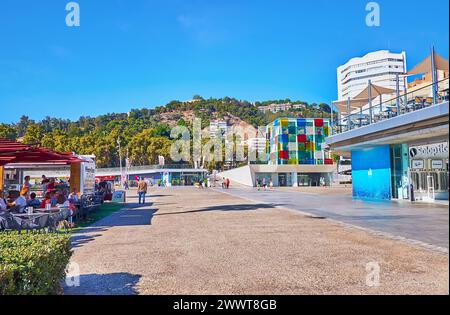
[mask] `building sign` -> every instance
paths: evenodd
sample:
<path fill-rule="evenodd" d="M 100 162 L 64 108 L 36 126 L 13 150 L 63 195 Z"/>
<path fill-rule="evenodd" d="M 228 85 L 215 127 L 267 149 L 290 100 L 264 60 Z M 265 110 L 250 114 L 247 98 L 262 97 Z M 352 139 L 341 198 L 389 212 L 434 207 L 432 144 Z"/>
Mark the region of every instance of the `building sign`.
<path fill-rule="evenodd" d="M 444 167 L 444 165 L 443 160 L 432 160 L 431 163 L 431 168 L 434 169 L 443 169 Z"/>
<path fill-rule="evenodd" d="M 431 158 L 435 158 L 439 159 L 440 158 L 445 159 L 449 157 L 449 151 L 448 142 L 443 142 L 445 143 L 431 144 L 427 145 L 410 147 L 409 151 L 410 157 L 411 158 L 420 158 L 424 159 Z"/>
<path fill-rule="evenodd" d="M 411 167 L 413 169 L 424 169 L 424 160 L 412 160 Z"/>

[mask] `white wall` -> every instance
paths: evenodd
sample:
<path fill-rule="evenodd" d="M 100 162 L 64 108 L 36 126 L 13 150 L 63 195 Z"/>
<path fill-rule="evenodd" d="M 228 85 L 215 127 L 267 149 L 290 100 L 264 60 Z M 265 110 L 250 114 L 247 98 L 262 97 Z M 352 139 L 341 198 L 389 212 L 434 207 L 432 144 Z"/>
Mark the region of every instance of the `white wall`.
<path fill-rule="evenodd" d="M 232 185 L 234 181 L 235 182 L 244 185 L 252 187 L 254 186 L 254 181 L 252 172 L 250 166 L 246 166 L 242 167 L 230 170 L 220 173 L 217 174 L 217 178 L 229 178 L 231 182 Z"/>

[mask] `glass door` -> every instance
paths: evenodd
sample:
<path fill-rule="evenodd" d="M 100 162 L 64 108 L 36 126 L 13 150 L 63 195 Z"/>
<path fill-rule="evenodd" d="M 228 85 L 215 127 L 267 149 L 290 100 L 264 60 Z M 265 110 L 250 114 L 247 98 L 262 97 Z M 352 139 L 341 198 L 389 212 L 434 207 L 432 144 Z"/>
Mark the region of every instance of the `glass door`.
<path fill-rule="evenodd" d="M 391 145 L 391 188 L 392 198 L 401 200 L 405 199 L 409 199 L 409 185 L 408 166 L 409 162 L 408 153 L 408 149 L 407 145 L 403 144 Z M 413 177 L 413 174 L 410 175 Z"/>

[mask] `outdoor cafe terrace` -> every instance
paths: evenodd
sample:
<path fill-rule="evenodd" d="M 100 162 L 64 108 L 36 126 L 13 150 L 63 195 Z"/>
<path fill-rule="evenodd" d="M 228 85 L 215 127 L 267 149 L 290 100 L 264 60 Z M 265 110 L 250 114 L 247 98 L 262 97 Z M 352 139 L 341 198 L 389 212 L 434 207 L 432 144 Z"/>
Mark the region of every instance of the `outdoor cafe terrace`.
<path fill-rule="evenodd" d="M 44 231 L 51 232 L 56 231 L 59 224 L 72 217 L 71 204 L 74 209 L 82 208 L 83 204 L 83 198 L 69 203 L 66 197 L 58 199 L 58 193 L 56 189 L 52 191 L 48 191 L 49 194 L 55 191 L 55 203 L 51 203 L 47 196 L 40 201 L 36 195 L 32 196 L 31 189 L 25 186 L 19 191 L 12 190 L 4 193 L 4 166 L 16 167 L 20 165 L 70 165 L 74 163 L 81 163 L 85 161 L 76 156 L 72 153 L 61 153 L 42 148 L 24 144 L 4 139 L 0 139 L 0 214 L 0 232 L 19 231 Z M 39 201 L 31 205 L 30 201 Z M 78 210 L 77 213 L 82 214 Z"/>
<path fill-rule="evenodd" d="M 333 107 L 338 109 L 337 120 L 332 121 L 332 135 L 339 134 L 396 117 L 401 115 L 444 103 L 449 101 L 449 77 L 440 80 L 434 79 L 434 82 L 420 87 L 416 87 L 402 93 L 398 88 L 399 84 L 400 76 L 397 76 L 397 89 L 395 90 L 375 85 L 369 81 L 368 86 L 356 96 L 352 99 L 350 99 L 333 102 Z M 437 55 L 433 64 L 431 55 L 421 63 L 403 76 L 404 81 L 408 76 L 428 73 L 432 73 L 431 69 L 440 70 L 448 74 L 449 68 L 448 61 Z M 332 119 L 337 116 L 332 115 Z M 432 76 L 436 78 L 437 74 Z"/>

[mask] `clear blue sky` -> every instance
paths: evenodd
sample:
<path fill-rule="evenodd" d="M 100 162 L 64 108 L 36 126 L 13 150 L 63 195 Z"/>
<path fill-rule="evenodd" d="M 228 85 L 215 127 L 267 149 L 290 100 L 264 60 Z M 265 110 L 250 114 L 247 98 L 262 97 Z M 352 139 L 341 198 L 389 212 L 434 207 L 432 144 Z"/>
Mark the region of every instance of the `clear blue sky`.
<path fill-rule="evenodd" d="M 251 101 L 288 98 L 316 102 L 329 102 L 336 99 L 336 68 L 349 59 L 376 50 L 407 51 L 408 66 L 411 67 L 429 54 L 430 46 L 434 44 L 438 52 L 448 59 L 449 51 L 449 0 L 377 0 L 381 7 L 381 28 L 368 28 L 365 23 L 367 1 L 357 0 L 122 0 L 77 0 L 81 8 L 81 27 L 69 29 L 65 24 L 65 0 L 1 0 L 0 8 L 0 122 L 15 122 L 23 113 L 36 120 L 47 116 L 76 119 L 81 115 L 94 115 L 112 112 L 126 112 L 132 108 L 153 107 L 174 100 L 189 100 L 195 93 L 207 97 L 234 97 Z"/>

